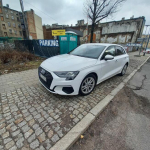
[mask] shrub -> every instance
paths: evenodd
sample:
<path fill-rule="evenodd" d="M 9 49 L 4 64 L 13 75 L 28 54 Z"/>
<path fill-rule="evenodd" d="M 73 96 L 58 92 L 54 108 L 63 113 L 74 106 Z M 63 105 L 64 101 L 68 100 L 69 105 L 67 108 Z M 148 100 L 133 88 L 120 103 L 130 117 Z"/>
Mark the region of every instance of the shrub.
<path fill-rule="evenodd" d="M 24 52 L 15 50 L 11 50 L 11 49 L 9 50 L 0 50 L 0 60 L 1 64 L 12 63 L 24 62 L 29 61 L 35 60 L 40 57 L 35 56 L 35 55 L 30 53 L 26 51 Z"/>

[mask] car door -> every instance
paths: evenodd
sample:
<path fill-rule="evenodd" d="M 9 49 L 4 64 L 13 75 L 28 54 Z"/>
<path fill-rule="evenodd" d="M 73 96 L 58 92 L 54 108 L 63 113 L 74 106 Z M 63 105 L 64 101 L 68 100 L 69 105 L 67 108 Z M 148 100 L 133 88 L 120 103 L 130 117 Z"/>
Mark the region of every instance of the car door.
<path fill-rule="evenodd" d="M 116 46 L 116 64 L 117 72 L 120 73 L 122 69 L 125 64 L 126 60 L 126 54 L 123 48 L 119 46 Z"/>
<path fill-rule="evenodd" d="M 116 71 L 115 72 L 116 67 L 116 63 L 115 54 L 116 50 L 115 52 L 115 46 L 109 46 L 104 52 L 101 58 L 100 57 L 100 62 L 98 63 L 100 63 L 99 78 L 99 82 L 101 82 L 105 80 L 114 75 L 115 75 Z M 110 60 L 105 60 L 105 56 L 107 55 L 111 55 L 114 56 L 114 59 Z"/>

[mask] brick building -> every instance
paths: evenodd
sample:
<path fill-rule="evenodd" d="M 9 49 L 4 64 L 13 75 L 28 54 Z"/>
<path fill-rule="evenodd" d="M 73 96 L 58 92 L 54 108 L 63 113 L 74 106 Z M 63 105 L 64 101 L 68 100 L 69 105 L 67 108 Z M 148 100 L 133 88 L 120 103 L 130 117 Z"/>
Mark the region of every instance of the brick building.
<path fill-rule="evenodd" d="M 15 10 L 9 8 L 9 5 L 6 6 L 8 7 L 3 6 L 2 4 L 2 0 L 0 0 L 0 37 L 16 37 L 23 38 L 23 31 L 22 26 L 23 26 L 25 25 L 21 23 L 21 21 L 22 13 L 19 12 Z"/>
<path fill-rule="evenodd" d="M 43 39 L 43 35 L 42 20 L 40 16 L 39 18 L 39 16 L 35 14 L 33 9 L 32 9 L 28 11 L 25 11 L 25 15 L 27 22 L 28 30 L 30 38 L 31 39 Z"/>
<path fill-rule="evenodd" d="M 22 38 L 26 38 L 26 33 L 24 23 L 23 16 L 22 12 L 17 11 L 10 8 L 8 4 L 5 6 L 3 6 L 2 0 L 0 0 L 0 37 L 5 37 Z M 41 17 L 40 17 L 33 12 L 35 11 L 31 9 L 30 11 L 25 11 L 25 16 L 27 23 L 27 25 L 29 32 L 30 39 L 43 39 L 43 34 L 42 21 Z"/>

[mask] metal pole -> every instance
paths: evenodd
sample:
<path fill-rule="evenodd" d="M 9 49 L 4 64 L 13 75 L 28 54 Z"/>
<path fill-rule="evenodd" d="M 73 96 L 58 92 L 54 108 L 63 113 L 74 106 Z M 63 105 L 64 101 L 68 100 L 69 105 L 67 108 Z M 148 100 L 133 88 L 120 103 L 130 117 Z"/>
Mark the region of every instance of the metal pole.
<path fill-rule="evenodd" d="M 149 43 L 150 38 L 150 34 L 149 32 L 149 37 L 147 43 L 146 48 L 146 50 Z"/>
<path fill-rule="evenodd" d="M 20 4 L 22 12 L 24 23 L 26 34 L 26 38 L 29 39 L 29 34 L 26 22 L 26 19 L 24 13 L 23 0 L 20 0 Z"/>

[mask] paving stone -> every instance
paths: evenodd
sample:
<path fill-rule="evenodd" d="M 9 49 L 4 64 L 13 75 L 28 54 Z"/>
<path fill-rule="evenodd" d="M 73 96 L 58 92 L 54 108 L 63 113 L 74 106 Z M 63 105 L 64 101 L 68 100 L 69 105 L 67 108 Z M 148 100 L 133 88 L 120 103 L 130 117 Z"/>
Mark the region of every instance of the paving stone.
<path fill-rule="evenodd" d="M 29 121 L 29 125 L 32 126 L 33 126 L 33 125 L 35 122 L 35 120 L 33 119 Z"/>
<path fill-rule="evenodd" d="M 60 130 L 56 133 L 60 136 L 58 137 L 63 137 L 63 135 L 62 130 Z"/>
<path fill-rule="evenodd" d="M 6 132 L 6 128 L 5 127 L 0 130 L 0 135 L 1 135 Z"/>
<path fill-rule="evenodd" d="M 6 144 L 11 141 L 13 140 L 11 138 L 7 138 L 5 139 L 4 140 L 4 144 Z"/>
<path fill-rule="evenodd" d="M 25 118 L 26 120 L 27 121 L 31 121 L 29 120 L 33 119 L 32 115 L 30 115 Z"/>
<path fill-rule="evenodd" d="M 44 132 L 42 134 L 38 136 L 38 138 L 41 144 L 43 141 L 45 141 L 46 138 L 44 137 L 46 136 Z"/>
<path fill-rule="evenodd" d="M 29 131 L 24 134 L 26 135 L 24 135 L 26 139 L 33 133 L 33 130 L 31 128 Z"/>
<path fill-rule="evenodd" d="M 23 137 L 19 139 L 16 143 L 17 147 L 19 148 L 23 147 L 24 138 Z"/>
<path fill-rule="evenodd" d="M 79 122 L 79 119 L 77 117 L 72 120 L 76 123 Z"/>
<path fill-rule="evenodd" d="M 56 133 L 51 139 L 54 143 L 58 141 L 59 139 L 58 135 Z"/>
<path fill-rule="evenodd" d="M 16 131 L 11 133 L 13 137 L 17 136 L 20 132 L 20 130 L 18 130 Z"/>
<path fill-rule="evenodd" d="M 39 128 L 35 130 L 35 134 L 38 136 L 39 135 L 43 132 L 41 128 Z"/>
<path fill-rule="evenodd" d="M 26 123 L 26 121 L 23 121 L 17 125 L 20 127 L 21 127 L 25 125 Z"/>
<path fill-rule="evenodd" d="M 54 133 L 51 129 L 48 133 L 48 137 L 51 138 L 53 135 Z"/>
<path fill-rule="evenodd" d="M 46 150 L 49 150 L 51 147 L 51 143 L 49 139 L 47 139 L 44 143 L 46 144 L 43 144 L 47 146 L 45 146 Z"/>
<path fill-rule="evenodd" d="M 15 142 L 14 144 L 14 141 L 12 141 L 8 142 L 5 146 L 7 150 L 8 149 L 14 146 Z"/>
<path fill-rule="evenodd" d="M 38 147 L 39 146 L 39 142 L 40 141 L 36 140 L 34 141 L 30 144 L 30 146 L 33 150 L 34 149 Z"/>
<path fill-rule="evenodd" d="M 35 137 L 35 133 L 33 134 L 28 138 L 28 142 L 30 143 L 34 140 L 36 136 Z"/>
<path fill-rule="evenodd" d="M 82 113 L 81 115 L 80 113 L 78 116 L 79 119 L 82 119 L 83 117 Z"/>
<path fill-rule="evenodd" d="M 28 124 L 27 124 L 21 128 L 24 133 L 28 131 L 29 130 L 31 129 L 29 128 Z"/>
<path fill-rule="evenodd" d="M 39 128 L 39 125 L 38 124 L 34 124 L 33 127 L 34 131 L 35 130 Z"/>
<path fill-rule="evenodd" d="M 15 131 L 17 128 L 15 125 L 13 126 L 11 126 L 11 131 Z"/>
<path fill-rule="evenodd" d="M 14 146 L 9 149 L 10 150 L 17 150 L 17 148 L 18 147 Z"/>
<path fill-rule="evenodd" d="M 9 136 L 9 132 L 5 132 L 2 136 L 3 139 L 7 138 Z"/>

